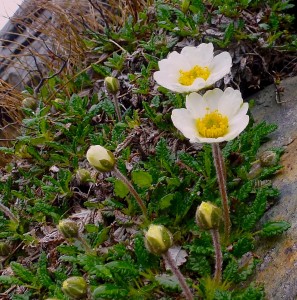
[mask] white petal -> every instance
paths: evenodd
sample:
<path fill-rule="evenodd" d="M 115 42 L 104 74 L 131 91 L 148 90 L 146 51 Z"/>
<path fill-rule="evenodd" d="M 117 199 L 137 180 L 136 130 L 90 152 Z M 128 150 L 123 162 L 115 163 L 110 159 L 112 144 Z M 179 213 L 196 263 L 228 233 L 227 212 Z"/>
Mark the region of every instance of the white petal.
<path fill-rule="evenodd" d="M 207 138 L 199 136 L 199 137 L 196 138 L 199 139 L 200 143 L 217 143 L 225 141 L 225 137 L 213 138 Z"/>
<path fill-rule="evenodd" d="M 198 91 L 206 87 L 206 83 L 204 79 L 202 78 L 197 78 L 197 80 L 196 78 L 191 86 L 190 86 L 192 91 Z"/>
<path fill-rule="evenodd" d="M 194 118 L 195 119 L 204 117 L 207 111 L 206 112 L 207 104 L 205 100 L 204 100 L 202 96 L 197 93 L 190 93 L 186 98 L 186 107 L 187 109 L 190 113 L 193 119 Z"/>
<path fill-rule="evenodd" d="M 191 68 L 191 66 L 185 58 L 185 57 L 180 54 L 176 52 L 171 52 L 173 53 L 170 53 L 167 59 L 162 59 L 164 60 L 159 61 L 158 65 L 160 70 L 163 71 L 167 72 L 183 70 L 187 70 Z"/>
<path fill-rule="evenodd" d="M 160 85 L 168 89 L 172 90 L 172 86 L 177 82 L 173 79 L 175 78 L 171 79 L 166 76 L 167 74 L 163 71 L 156 71 L 153 75 L 155 81 Z"/>
<path fill-rule="evenodd" d="M 203 43 L 196 47 L 192 47 L 188 46 L 183 48 L 181 52 L 181 54 L 185 56 L 188 60 L 192 66 L 198 65 L 201 66 L 208 66 L 211 62 L 213 58 L 213 47 L 212 43 Z"/>
<path fill-rule="evenodd" d="M 227 52 L 223 52 L 218 55 L 214 57 L 209 66 L 210 71 L 211 73 L 208 79 L 207 80 L 207 85 L 210 85 L 214 83 L 222 78 L 227 74 L 230 72 L 232 64 L 232 59 L 229 53 Z"/>
<path fill-rule="evenodd" d="M 195 121 L 191 116 L 190 112 L 186 109 L 182 108 L 183 109 L 174 109 L 172 112 L 171 118 L 174 125 L 178 130 L 180 130 L 185 137 L 191 139 L 191 140 L 196 138 L 197 134 L 197 130 L 195 125 Z"/>
<path fill-rule="evenodd" d="M 224 93 L 221 98 L 218 105 L 218 109 L 221 113 L 229 118 L 232 118 L 239 110 L 243 102 L 243 100 L 241 94 L 239 90 L 233 90 L 235 89 L 228 87 L 224 92 Z"/>
<path fill-rule="evenodd" d="M 228 141 L 233 139 L 239 135 L 247 126 L 249 122 L 249 117 L 248 115 L 244 115 L 241 119 L 236 118 L 229 122 L 229 132 L 224 137 L 225 141 Z"/>
<path fill-rule="evenodd" d="M 237 122 L 238 119 L 239 121 L 243 119 L 247 113 L 248 109 L 248 103 L 243 103 L 239 110 L 238 111 L 233 117 L 229 119 L 229 123 Z"/>
<path fill-rule="evenodd" d="M 218 108 L 219 103 L 221 98 L 223 94 L 223 91 L 217 88 L 216 88 L 212 90 L 209 90 L 205 93 L 203 97 L 206 102 L 207 102 L 208 106 L 209 107 L 211 111 L 217 110 Z"/>

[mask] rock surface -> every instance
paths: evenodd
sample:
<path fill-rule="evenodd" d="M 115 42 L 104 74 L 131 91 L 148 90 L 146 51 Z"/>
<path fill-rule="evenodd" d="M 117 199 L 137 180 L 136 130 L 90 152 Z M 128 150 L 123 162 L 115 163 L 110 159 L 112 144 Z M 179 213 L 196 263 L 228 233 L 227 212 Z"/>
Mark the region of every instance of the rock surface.
<path fill-rule="evenodd" d="M 266 148 L 277 147 L 283 147 L 285 151 L 281 159 L 281 163 L 283 168 L 274 179 L 274 186 L 278 187 L 281 193 L 279 201 L 266 213 L 261 222 L 265 222 L 269 220 L 283 220 L 287 221 L 291 224 L 291 228 L 284 234 L 278 238 L 262 240 L 262 243 L 256 253 L 261 258 L 261 264 L 259 264 L 255 280 L 264 284 L 267 299 L 272 300 L 281 300 L 279 299 L 292 300 L 297 299 L 297 212 L 297 166 L 296 162 L 297 154 L 297 95 L 296 91 L 297 83 L 297 77 L 285 79 L 281 84 L 285 91 L 281 95 L 281 103 L 276 103 L 275 89 L 274 85 L 269 86 L 252 97 L 255 101 L 257 105 L 251 110 L 256 122 L 264 120 L 270 123 L 274 123 L 278 125 L 277 131 L 270 135 L 271 140 L 263 146 Z"/>

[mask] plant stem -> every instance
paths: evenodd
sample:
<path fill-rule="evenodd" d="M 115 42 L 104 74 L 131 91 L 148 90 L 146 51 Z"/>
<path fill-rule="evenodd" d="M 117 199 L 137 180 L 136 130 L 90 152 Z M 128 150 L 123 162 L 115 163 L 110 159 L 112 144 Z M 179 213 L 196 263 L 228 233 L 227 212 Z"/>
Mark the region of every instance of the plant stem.
<path fill-rule="evenodd" d="M 10 218 L 10 220 L 16 223 L 19 223 L 19 221 L 16 217 L 6 206 L 1 203 L 0 204 L 0 211 L 2 211 L 6 216 Z"/>
<path fill-rule="evenodd" d="M 226 181 L 226 177 L 225 166 L 222 154 L 220 147 L 218 143 L 213 143 L 212 146 L 212 150 L 215 167 L 216 170 L 218 183 L 221 196 L 223 212 L 224 223 L 225 243 L 228 243 L 229 241 L 231 225 L 229 209 L 227 192 Z"/>
<path fill-rule="evenodd" d="M 95 251 L 90 247 L 89 243 L 85 240 L 83 236 L 82 237 L 80 233 L 77 238 L 83 246 L 86 252 L 86 253 L 91 254 L 95 254 Z"/>
<path fill-rule="evenodd" d="M 126 184 L 130 192 L 133 196 L 137 202 L 142 211 L 142 212 L 144 216 L 146 220 L 147 218 L 147 210 L 141 198 L 137 192 L 134 188 L 131 182 L 119 171 L 117 167 L 115 167 L 113 171 L 117 178 Z"/>
<path fill-rule="evenodd" d="M 117 95 L 115 95 L 113 94 L 112 96 L 115 108 L 115 109 L 119 123 L 120 122 L 122 121 L 121 111 L 120 113 L 120 108 L 118 100 Z"/>
<path fill-rule="evenodd" d="M 184 294 L 186 299 L 189 300 L 193 300 L 194 298 L 194 297 L 189 287 L 186 282 L 184 277 L 176 265 L 175 261 L 172 258 L 168 250 L 167 252 L 162 255 L 164 260 L 167 262 L 170 268 L 173 273 L 177 278 L 179 282 Z"/>
<path fill-rule="evenodd" d="M 222 269 L 223 259 L 222 254 L 220 241 L 220 237 L 218 229 L 210 229 L 210 231 L 212 238 L 213 243 L 215 252 L 215 269 L 214 280 L 218 283 L 220 283 L 222 278 Z"/>

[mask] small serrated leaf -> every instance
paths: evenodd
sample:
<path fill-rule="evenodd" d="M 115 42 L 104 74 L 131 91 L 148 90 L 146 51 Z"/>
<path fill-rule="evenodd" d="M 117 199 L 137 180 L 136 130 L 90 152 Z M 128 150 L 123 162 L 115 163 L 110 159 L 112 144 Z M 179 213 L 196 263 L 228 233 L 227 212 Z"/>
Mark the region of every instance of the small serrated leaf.
<path fill-rule="evenodd" d="M 157 275 L 155 278 L 158 283 L 164 288 L 171 291 L 176 291 L 180 289 L 180 287 L 176 277 L 173 275 L 163 274 L 161 275 Z"/>
<path fill-rule="evenodd" d="M 127 299 L 128 291 L 129 290 L 124 289 L 112 284 L 105 284 L 97 287 L 94 291 L 92 295 L 94 300 L 98 299 Z"/>
<path fill-rule="evenodd" d="M 11 264 L 10 265 L 13 271 L 15 276 L 19 278 L 24 282 L 32 284 L 35 282 L 35 278 L 34 274 L 19 263 L 15 262 L 11 262 Z"/>
<path fill-rule="evenodd" d="M 129 189 L 128 188 L 122 181 L 117 179 L 116 181 L 115 179 L 114 186 L 114 191 L 115 195 L 121 198 L 125 198 L 129 193 Z"/>
<path fill-rule="evenodd" d="M 175 194 L 168 194 L 166 195 L 160 199 L 159 204 L 158 206 L 160 210 L 168 208 L 170 206 L 172 199 L 173 201 L 174 195 Z"/>
<path fill-rule="evenodd" d="M 152 177 L 148 172 L 140 170 L 134 170 L 136 171 L 132 171 L 132 180 L 138 187 L 143 188 L 147 188 L 151 186 L 152 182 Z"/>
<path fill-rule="evenodd" d="M 264 224 L 262 230 L 260 231 L 260 235 L 267 237 L 270 237 L 276 235 L 281 234 L 290 228 L 291 226 L 288 222 L 284 221 L 271 221 Z"/>

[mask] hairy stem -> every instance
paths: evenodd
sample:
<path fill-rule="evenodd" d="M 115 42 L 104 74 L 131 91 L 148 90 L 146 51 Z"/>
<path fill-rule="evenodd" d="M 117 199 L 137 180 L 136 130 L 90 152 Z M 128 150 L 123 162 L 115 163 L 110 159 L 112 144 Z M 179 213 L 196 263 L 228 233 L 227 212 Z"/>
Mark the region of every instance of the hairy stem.
<path fill-rule="evenodd" d="M 117 95 L 113 95 L 112 98 L 113 96 L 113 100 L 115 108 L 115 109 L 119 123 L 120 122 L 122 121 L 121 111 L 120 113 L 120 108 L 118 100 Z"/>
<path fill-rule="evenodd" d="M 231 225 L 229 209 L 227 192 L 226 181 L 226 177 L 225 166 L 222 154 L 220 147 L 218 143 L 213 143 L 212 146 L 212 150 L 215 167 L 216 171 L 219 188 L 221 196 L 223 212 L 225 236 L 225 243 L 228 243 L 229 241 Z"/>
<path fill-rule="evenodd" d="M 129 189 L 130 192 L 133 196 L 137 202 L 142 211 L 143 214 L 146 219 L 147 217 L 147 211 L 146 207 L 143 202 L 141 198 L 137 192 L 134 188 L 131 182 L 115 167 L 113 171 L 116 177 L 120 180 L 126 184 Z"/>
<path fill-rule="evenodd" d="M 215 269 L 214 280 L 218 283 L 220 283 L 222 278 L 222 269 L 223 259 L 222 254 L 220 241 L 220 237 L 218 229 L 211 229 L 210 231 L 212 238 L 213 243 L 215 252 Z"/>
<path fill-rule="evenodd" d="M 166 253 L 162 255 L 164 260 L 167 262 L 170 268 L 173 273 L 177 278 L 179 282 L 184 294 L 186 299 L 189 300 L 194 300 L 194 297 L 189 287 L 186 282 L 184 277 L 176 265 L 175 261 L 172 258 L 168 250 Z"/>
<path fill-rule="evenodd" d="M 8 217 L 9 217 L 10 220 L 16 222 L 14 223 L 19 223 L 19 221 L 15 215 L 4 205 L 1 202 L 0 205 L 0 211 L 1 211 Z"/>
<path fill-rule="evenodd" d="M 77 238 L 83 246 L 83 247 L 86 252 L 86 253 L 91 254 L 95 254 L 95 252 L 91 247 L 89 244 L 81 234 L 79 234 Z"/>

